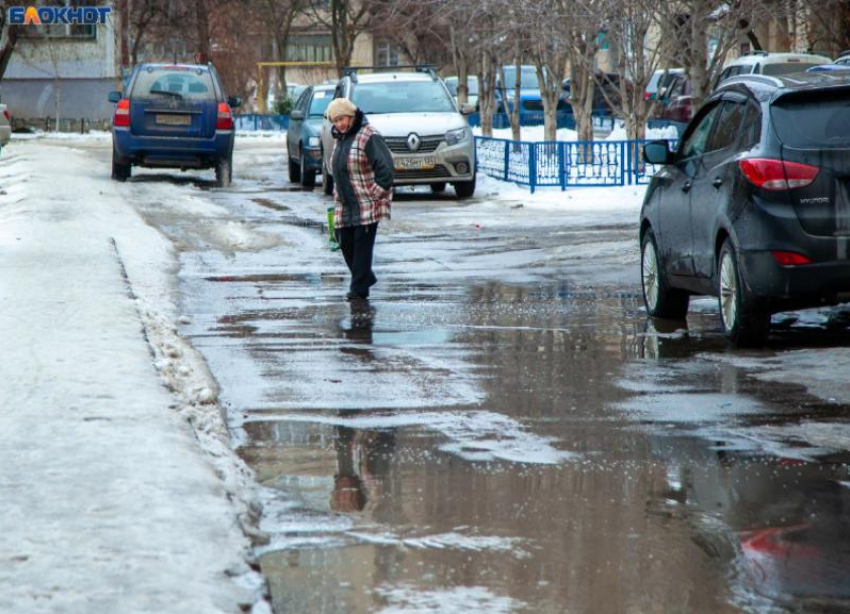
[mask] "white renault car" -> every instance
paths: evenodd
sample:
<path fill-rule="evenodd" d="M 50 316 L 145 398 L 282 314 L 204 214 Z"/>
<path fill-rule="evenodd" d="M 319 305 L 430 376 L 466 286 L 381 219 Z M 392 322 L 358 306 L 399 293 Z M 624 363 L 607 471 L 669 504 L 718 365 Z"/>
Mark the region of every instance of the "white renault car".
<path fill-rule="evenodd" d="M 384 138 L 392 154 L 395 168 L 394 185 L 429 185 L 435 193 L 443 192 L 450 182 L 459 198 L 471 198 L 475 189 L 475 146 L 472 132 L 464 115 L 474 112 L 474 107 L 466 105 L 460 110 L 443 82 L 430 67 L 413 67 L 415 72 L 379 72 L 359 75 L 357 69 L 348 69 L 335 88 L 334 98 L 346 97 L 365 113 L 369 122 Z M 329 171 L 334 144 L 330 122 L 325 118 L 322 130 L 323 186 L 325 194 L 332 194 L 334 185 Z"/>

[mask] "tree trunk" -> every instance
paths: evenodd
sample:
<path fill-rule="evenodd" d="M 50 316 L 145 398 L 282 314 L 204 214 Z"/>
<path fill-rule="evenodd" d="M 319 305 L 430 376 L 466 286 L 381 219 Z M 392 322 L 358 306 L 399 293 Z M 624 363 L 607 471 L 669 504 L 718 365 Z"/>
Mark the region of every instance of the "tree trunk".
<path fill-rule="evenodd" d="M 488 137 L 493 137 L 493 117 L 495 106 L 495 88 L 496 62 L 494 57 L 489 51 L 484 51 L 482 55 L 479 75 L 479 99 L 482 135 Z"/>
<path fill-rule="evenodd" d="M 547 92 L 544 100 L 544 141 L 551 142 L 557 141 L 557 108 L 559 97 L 557 92 Z"/>
<path fill-rule="evenodd" d="M 210 47 L 210 37 L 209 18 L 205 0 L 195 0 L 196 19 L 198 42 L 198 64 L 205 64 L 209 62 L 211 58 Z"/>
<path fill-rule="evenodd" d="M 11 25 L 6 28 L 6 38 L 5 42 L 0 50 L 0 80 L 2 80 L 15 48 L 19 32 L 19 26 Z"/>
<path fill-rule="evenodd" d="M 513 85 L 514 89 L 514 104 L 509 117 L 510 121 L 512 136 L 512 140 L 517 141 L 521 141 L 521 131 L 520 114 L 522 102 L 521 100 L 522 78 L 521 69 L 523 58 L 521 53 L 518 49 L 514 59 L 515 63 L 515 80 Z M 503 70 L 502 76 L 503 82 L 505 77 Z"/>
<path fill-rule="evenodd" d="M 584 63 L 583 58 L 577 57 L 572 58 L 570 69 L 570 100 L 576 124 L 577 137 L 578 141 L 593 141 L 593 134 L 592 113 L 595 82 L 591 69 Z"/>

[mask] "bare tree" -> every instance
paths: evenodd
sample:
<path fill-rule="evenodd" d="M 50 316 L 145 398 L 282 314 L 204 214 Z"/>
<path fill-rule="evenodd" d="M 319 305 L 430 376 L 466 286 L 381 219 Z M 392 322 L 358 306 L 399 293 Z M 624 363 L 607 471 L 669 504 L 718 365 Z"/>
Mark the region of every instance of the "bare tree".
<path fill-rule="evenodd" d="M 502 63 L 502 46 L 509 35 L 511 27 L 502 16 L 502 0 L 490 0 L 485 2 L 480 2 L 475 12 L 475 18 L 474 29 L 469 32 L 474 34 L 474 40 L 470 46 L 474 50 L 477 57 L 475 61 L 477 72 L 479 92 L 479 101 L 482 135 L 492 137 L 494 114 L 497 110 L 495 93 L 496 89 L 497 74 Z"/>
<path fill-rule="evenodd" d="M 309 6 L 307 13 L 314 24 L 330 32 L 338 76 L 342 76 L 344 68 L 350 64 L 355 41 L 360 34 L 370 27 L 372 20 L 371 6 L 370 2 L 363 0 L 309 0 Z"/>
<path fill-rule="evenodd" d="M 253 89 L 257 63 L 262 53 L 261 43 L 248 44 L 244 41 L 262 41 L 265 23 L 258 12 L 246 13 L 238 4 L 232 3 L 222 7 L 214 13 L 212 21 L 214 34 L 210 49 L 211 57 L 228 93 L 247 100 Z"/>
<path fill-rule="evenodd" d="M 443 18 L 443 13 L 450 9 L 450 3 L 444 0 L 371 0 L 371 10 L 373 17 L 371 30 L 373 35 L 391 41 L 415 64 L 427 64 L 442 66 L 450 61 L 450 34 L 447 20 Z"/>
<path fill-rule="evenodd" d="M 645 92 L 655 71 L 659 69 L 675 55 L 675 48 L 682 42 L 664 36 L 658 26 L 662 21 L 663 0 L 609 0 L 605 12 L 607 27 L 606 36 L 615 51 L 619 75 L 619 101 L 609 100 L 616 114 L 623 118 L 628 140 L 645 138 L 646 124 L 657 101 L 646 101 Z"/>
<path fill-rule="evenodd" d="M 718 0 L 681 0 L 675 3 L 659 2 L 659 29 L 677 43 L 671 48 L 672 62 L 686 69 L 692 89 L 692 106 L 697 109 L 708 96 L 730 50 L 746 39 L 751 29 L 751 24 L 765 19 L 769 10 L 775 15 L 783 9 L 775 3 L 769 8 L 759 0 L 736 0 L 729 2 Z"/>
<path fill-rule="evenodd" d="M 135 0 L 131 2 L 123 2 L 124 10 L 128 11 L 127 20 L 132 45 L 129 51 L 129 58 L 134 66 L 138 63 L 139 53 L 144 47 L 145 41 L 151 29 L 158 21 L 163 20 L 166 16 L 165 0 Z"/>
<path fill-rule="evenodd" d="M 597 86 L 595 74 L 596 60 L 600 47 L 600 39 L 604 35 L 603 16 L 604 0 L 585 0 L 581 2 L 572 2 L 564 8 L 569 11 L 567 21 L 567 44 L 570 80 L 570 103 L 572 107 L 579 141 L 593 141 L 593 119 L 592 115 L 595 90 Z"/>
<path fill-rule="evenodd" d="M 8 10 L 10 6 L 21 5 L 17 0 L 4 0 L 0 2 L 0 80 L 2 80 L 15 49 L 20 31 L 19 26 L 8 24 Z"/>
<path fill-rule="evenodd" d="M 792 13 L 802 27 L 803 32 L 800 37 L 804 39 L 804 45 L 796 45 L 805 49 L 828 54 L 834 56 L 850 48 L 850 4 L 845 0 L 794 0 L 793 6 L 788 9 L 789 17 Z"/>
<path fill-rule="evenodd" d="M 527 3 L 527 23 L 533 29 L 534 35 L 530 40 L 529 55 L 536 68 L 544 110 L 544 141 L 555 141 L 557 137 L 557 107 L 562 94 L 562 80 L 566 74 L 570 58 L 570 44 L 568 40 L 568 20 L 570 0 L 544 0 L 538 3 Z"/>
<path fill-rule="evenodd" d="M 290 34 L 297 15 L 307 7 L 307 0 L 257 0 L 256 8 L 261 10 L 265 18 L 260 20 L 264 28 L 267 36 L 274 41 L 277 52 L 276 61 L 286 61 Z M 287 90 L 286 66 L 280 66 L 277 71 L 278 75 L 278 94 L 282 96 Z M 262 95 L 258 91 L 258 96 Z"/>

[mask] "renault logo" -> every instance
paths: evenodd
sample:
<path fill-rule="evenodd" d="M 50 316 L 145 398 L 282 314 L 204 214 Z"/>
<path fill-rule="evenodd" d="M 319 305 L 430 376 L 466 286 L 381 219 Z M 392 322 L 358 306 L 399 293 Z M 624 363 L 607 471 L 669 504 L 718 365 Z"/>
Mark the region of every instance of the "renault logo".
<path fill-rule="evenodd" d="M 421 141 L 420 137 L 415 133 L 411 133 L 407 139 L 407 143 L 410 151 L 414 152 L 418 151 L 419 147 L 420 147 Z"/>

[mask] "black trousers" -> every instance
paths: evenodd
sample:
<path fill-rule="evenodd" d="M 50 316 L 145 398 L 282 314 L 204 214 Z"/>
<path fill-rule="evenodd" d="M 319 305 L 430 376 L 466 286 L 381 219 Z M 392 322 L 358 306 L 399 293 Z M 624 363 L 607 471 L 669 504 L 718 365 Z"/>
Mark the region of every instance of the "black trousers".
<path fill-rule="evenodd" d="M 337 236 L 345 261 L 352 276 L 349 291 L 361 297 L 368 297 L 370 287 L 376 283 L 377 279 L 372 270 L 372 262 L 374 245 L 378 226 L 378 222 L 367 225 L 360 225 L 338 229 Z"/>

